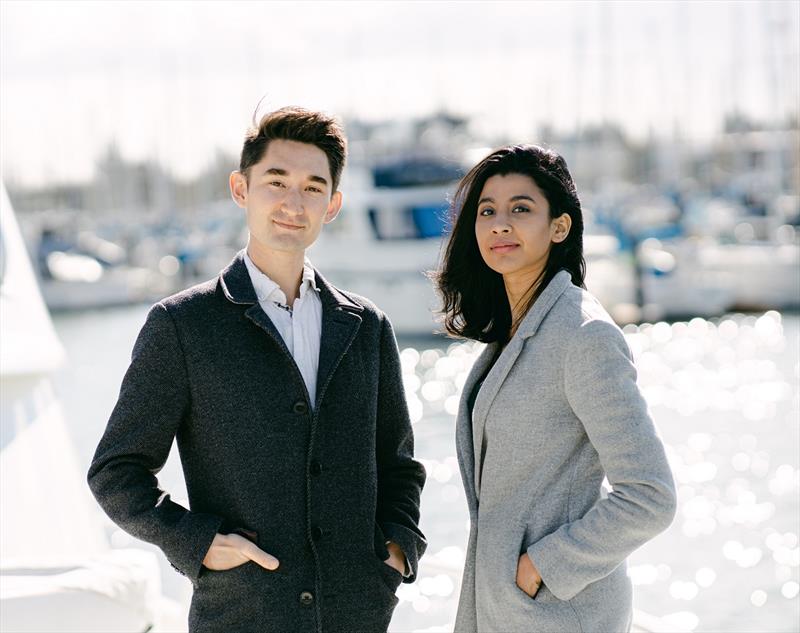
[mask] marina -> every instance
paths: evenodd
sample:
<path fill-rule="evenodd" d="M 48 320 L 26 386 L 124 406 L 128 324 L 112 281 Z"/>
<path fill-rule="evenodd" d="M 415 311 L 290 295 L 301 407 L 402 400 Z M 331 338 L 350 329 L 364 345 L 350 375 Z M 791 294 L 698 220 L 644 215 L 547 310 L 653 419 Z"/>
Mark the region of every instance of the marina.
<path fill-rule="evenodd" d="M 676 482 L 677 512 L 671 525 L 626 558 L 633 594 L 632 633 L 795 633 L 800 630 L 800 65 L 800 2 L 790 0 L 511 2 L 66 2 L 0 2 L 0 150 L 0 633 L 185 633 L 194 589 L 193 623 L 218 629 L 363 628 L 382 613 L 384 630 L 398 577 L 371 554 L 399 545 L 413 563 L 416 493 L 408 493 L 389 521 L 382 490 L 372 519 L 372 478 L 385 462 L 392 433 L 361 426 L 402 400 L 383 388 L 382 376 L 397 374 L 373 349 L 375 316 L 354 306 L 323 304 L 321 356 L 316 359 L 316 331 L 290 295 L 298 266 L 282 266 L 281 250 L 302 251 L 331 284 L 375 302 L 394 325 L 417 458 L 426 471 L 419 525 L 428 542 L 414 583 L 400 583 L 389 633 L 453 632 L 470 526 L 456 451 L 455 422 L 465 380 L 484 345 L 444 337 L 435 287 L 452 224 L 459 182 L 499 147 L 532 144 L 559 154 L 542 159 L 554 170 L 500 196 L 489 183 L 470 195 L 509 214 L 502 239 L 481 242 L 482 253 L 520 253 L 503 260 L 507 296 L 559 236 L 565 256 L 577 253 L 576 227 L 581 225 L 586 286 L 619 325 L 634 357 L 637 377 Z M 666 523 L 666 466 L 651 437 L 630 451 L 645 424 L 634 393 L 593 428 L 591 418 L 627 390 L 603 388 L 620 374 L 582 354 L 598 395 L 583 408 L 572 385 L 536 371 L 563 358 L 553 318 L 535 340 L 500 394 L 475 398 L 481 515 L 520 530 L 483 530 L 475 548 L 483 620 L 495 628 L 589 630 L 606 615 L 621 629 L 628 585 L 616 564 L 639 535 Z M 610 472 L 617 511 L 630 507 L 643 521 L 621 521 L 601 540 L 580 532 L 600 510 L 569 532 L 586 557 L 557 556 L 542 490 L 565 511 L 558 525 L 587 515 L 574 501 L 588 463 L 591 483 Z M 261 279 L 259 312 L 242 265 L 229 287 L 193 297 L 151 319 L 151 340 L 120 395 L 135 341 L 154 302 L 216 277 L 252 237 L 254 262 L 285 294 Z M 273 572 L 213 546 L 200 567 L 198 538 L 236 526 L 284 565 Z M 546 580 L 534 603 L 515 591 L 510 554 L 532 543 Z M 265 114 L 293 105 L 307 109 L 326 126 L 285 132 L 259 129 Z M 295 358 L 305 391 L 262 355 L 268 341 L 248 318 Z M 187 463 L 195 513 L 185 514 L 152 486 L 154 480 L 178 505 L 189 506 L 174 430 Z M 557 567 L 579 587 L 590 575 L 597 583 L 564 603 Z M 114 423 L 87 484 L 87 471 L 117 402 Z M 498 175 L 529 176 L 527 163 L 501 164 Z M 558 484 L 535 489 L 548 462 L 556 467 Z M 542 193 L 555 231 L 545 240 Z M 552 192 L 565 166 L 574 181 L 580 212 L 569 179 Z M 463 270 L 472 246 L 447 262 Z M 571 432 L 581 449 L 555 450 Z M 498 479 L 482 469 L 491 452 Z M 498 484 L 513 470 L 532 476 Z M 615 467 L 615 452 L 638 469 Z M 513 518 L 512 496 L 524 513 Z M 606 423 L 616 436 L 594 432 Z"/>

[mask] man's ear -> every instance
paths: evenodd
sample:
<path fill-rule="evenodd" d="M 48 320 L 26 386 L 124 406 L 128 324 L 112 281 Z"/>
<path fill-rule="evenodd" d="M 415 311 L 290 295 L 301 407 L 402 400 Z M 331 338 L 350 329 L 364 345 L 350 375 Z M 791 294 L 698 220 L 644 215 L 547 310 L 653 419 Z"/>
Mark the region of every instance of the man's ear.
<path fill-rule="evenodd" d="M 332 222 L 338 215 L 341 209 L 343 197 L 341 191 L 336 191 L 331 197 L 324 219 L 325 224 Z"/>
<path fill-rule="evenodd" d="M 232 172 L 229 177 L 229 186 L 232 198 L 239 208 L 246 208 L 247 202 L 248 183 L 244 174 L 237 170 Z"/>

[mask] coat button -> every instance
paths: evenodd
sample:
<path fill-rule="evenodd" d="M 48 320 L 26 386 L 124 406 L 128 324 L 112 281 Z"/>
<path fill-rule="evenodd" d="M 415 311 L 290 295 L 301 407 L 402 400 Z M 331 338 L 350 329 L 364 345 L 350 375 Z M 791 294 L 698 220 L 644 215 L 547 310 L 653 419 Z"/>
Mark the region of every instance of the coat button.
<path fill-rule="evenodd" d="M 319 540 L 323 537 L 324 533 L 324 532 L 322 528 L 318 526 L 313 526 L 311 532 L 312 538 L 315 542 Z"/>
<path fill-rule="evenodd" d="M 313 603 L 314 597 L 312 593 L 307 591 L 304 591 L 300 593 L 299 599 L 301 604 L 305 606 L 309 606 Z"/>
<path fill-rule="evenodd" d="M 308 411 L 308 407 L 306 403 L 302 401 L 297 401 L 293 406 L 293 412 L 297 414 L 304 414 Z"/>
<path fill-rule="evenodd" d="M 321 463 L 315 460 L 311 462 L 309 470 L 312 476 L 317 476 L 321 474 L 323 469 Z"/>

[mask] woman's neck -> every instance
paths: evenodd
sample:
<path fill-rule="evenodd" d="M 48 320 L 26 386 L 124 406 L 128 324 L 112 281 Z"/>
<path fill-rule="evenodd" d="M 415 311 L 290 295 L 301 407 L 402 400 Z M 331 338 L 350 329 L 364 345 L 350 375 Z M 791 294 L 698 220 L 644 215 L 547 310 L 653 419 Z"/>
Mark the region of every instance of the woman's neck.
<path fill-rule="evenodd" d="M 509 338 L 513 337 L 519 324 L 525 315 L 530 297 L 535 295 L 542 280 L 543 273 L 543 269 L 529 269 L 527 270 L 509 274 L 503 276 L 504 284 L 511 311 L 512 323 Z"/>

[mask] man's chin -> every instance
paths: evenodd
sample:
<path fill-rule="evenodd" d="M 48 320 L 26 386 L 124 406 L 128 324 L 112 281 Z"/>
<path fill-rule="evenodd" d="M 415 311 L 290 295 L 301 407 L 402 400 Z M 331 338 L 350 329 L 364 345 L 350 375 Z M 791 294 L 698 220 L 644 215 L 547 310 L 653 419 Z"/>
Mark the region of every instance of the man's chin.
<path fill-rule="evenodd" d="M 291 253 L 305 252 L 306 249 L 310 247 L 313 242 L 308 240 L 308 236 L 294 236 L 288 235 L 286 236 L 273 236 L 266 244 L 267 248 L 276 251 Z"/>

